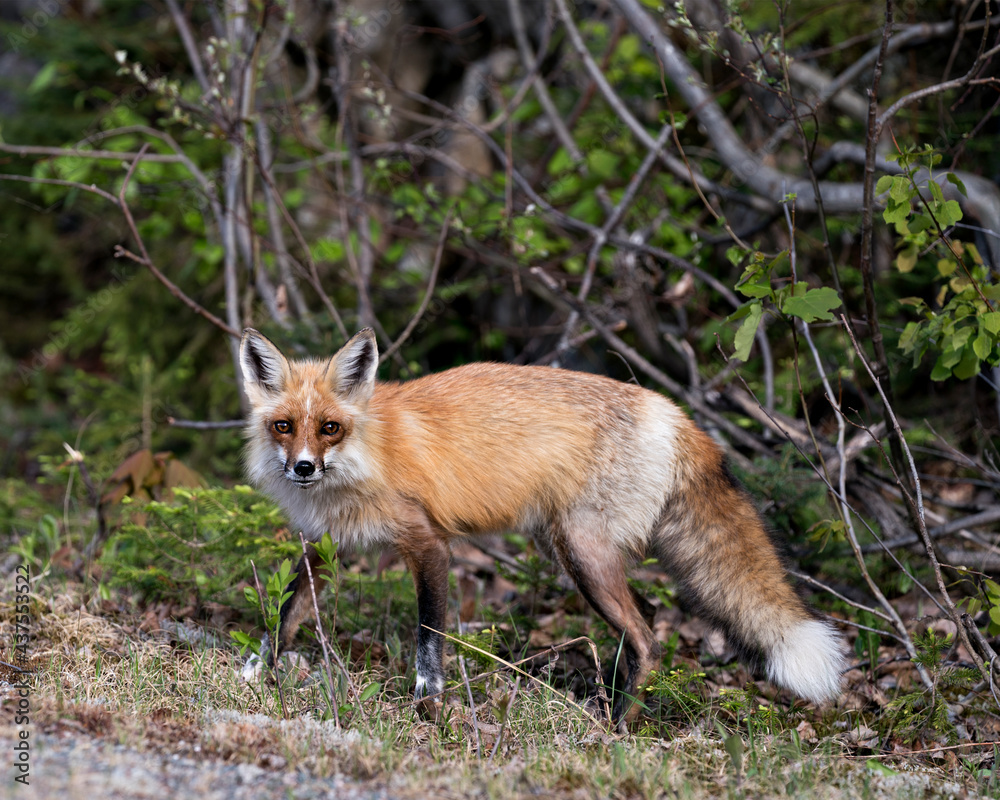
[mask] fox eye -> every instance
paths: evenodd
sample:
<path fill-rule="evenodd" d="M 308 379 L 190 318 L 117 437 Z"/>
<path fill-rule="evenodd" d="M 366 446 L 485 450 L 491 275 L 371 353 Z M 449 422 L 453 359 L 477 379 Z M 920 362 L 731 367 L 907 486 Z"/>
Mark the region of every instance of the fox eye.
<path fill-rule="evenodd" d="M 339 423 L 331 421 L 323 424 L 320 429 L 322 434 L 327 435 L 335 435 L 340 431 L 341 427 Z"/>
<path fill-rule="evenodd" d="M 283 434 L 289 433 L 291 430 L 291 423 L 285 420 L 278 420 L 273 423 L 273 427 L 276 432 Z"/>

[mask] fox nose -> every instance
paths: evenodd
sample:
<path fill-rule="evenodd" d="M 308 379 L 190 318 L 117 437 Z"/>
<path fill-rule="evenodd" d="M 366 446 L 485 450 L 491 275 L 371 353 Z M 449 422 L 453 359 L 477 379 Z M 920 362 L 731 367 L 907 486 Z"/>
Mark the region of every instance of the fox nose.
<path fill-rule="evenodd" d="M 315 465 L 310 461 L 303 460 L 296 463 L 293 468 L 296 475 L 304 478 L 312 475 L 315 471 Z"/>

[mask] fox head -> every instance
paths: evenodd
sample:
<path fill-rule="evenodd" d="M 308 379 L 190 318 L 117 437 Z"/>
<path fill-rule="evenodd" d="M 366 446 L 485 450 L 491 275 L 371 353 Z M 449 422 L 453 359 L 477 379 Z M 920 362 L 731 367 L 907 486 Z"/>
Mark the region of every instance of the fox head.
<path fill-rule="evenodd" d="M 362 478 L 365 470 L 360 432 L 369 401 L 374 391 L 378 356 L 374 332 L 369 327 L 357 333 L 331 359 L 289 361 L 274 344 L 256 330 L 248 327 L 243 333 L 240 350 L 240 365 L 251 410 L 248 426 L 248 465 L 252 478 L 261 485 L 286 480 L 304 489 L 325 482 L 339 484 L 354 482 Z"/>

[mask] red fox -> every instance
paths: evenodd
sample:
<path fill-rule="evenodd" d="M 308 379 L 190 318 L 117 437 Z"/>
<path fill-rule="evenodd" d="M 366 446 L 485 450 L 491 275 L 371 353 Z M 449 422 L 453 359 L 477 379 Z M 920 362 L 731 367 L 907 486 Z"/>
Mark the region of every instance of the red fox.
<path fill-rule="evenodd" d="M 752 503 L 726 468 L 720 448 L 670 400 L 652 391 L 604 377 L 555 368 L 475 363 L 401 383 L 376 382 L 377 344 L 371 328 L 358 332 L 331 359 L 290 361 L 257 330 L 246 329 L 241 340 L 240 363 L 250 404 L 246 458 L 250 478 L 284 508 L 294 527 L 315 543 L 328 530 L 343 547 L 392 544 L 413 573 L 418 603 L 416 698 L 436 695 L 444 690 L 443 645 L 451 541 L 457 537 L 517 530 L 532 536 L 575 582 L 586 599 L 624 642 L 616 717 L 626 710 L 659 660 L 660 646 L 640 610 L 642 600 L 627 583 L 627 567 L 638 559 L 655 555 L 702 617 L 723 629 L 746 663 L 761 665 L 768 680 L 814 703 L 837 697 L 845 664 L 841 638 L 832 626 L 814 616 L 786 580 L 782 561 Z M 262 654 L 270 667 L 313 606 L 304 561 L 316 577 L 320 560 L 311 546 L 300 564 L 281 612 L 278 640 Z M 254 656 L 243 669 L 248 680 L 263 666 Z"/>

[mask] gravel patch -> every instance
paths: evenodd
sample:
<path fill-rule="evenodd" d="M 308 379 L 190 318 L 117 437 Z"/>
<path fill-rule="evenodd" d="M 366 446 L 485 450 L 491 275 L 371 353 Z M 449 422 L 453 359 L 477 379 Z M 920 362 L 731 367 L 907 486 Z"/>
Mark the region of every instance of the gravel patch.
<path fill-rule="evenodd" d="M 400 795 L 392 794 L 376 784 L 366 784 L 338 773 L 324 779 L 302 771 L 271 771 L 252 764 L 224 762 L 209 758 L 195 759 L 179 755 L 140 751 L 103 740 L 42 734 L 34 737 L 31 754 L 30 785 L 24 786 L 13 781 L 13 774 L 6 770 L 0 793 L 1 798 L 57 798 L 61 800 L 115 800 L 119 798 L 155 798 L 184 797 L 211 800 L 300 799 L 336 797 L 340 800 L 403 800 Z"/>

